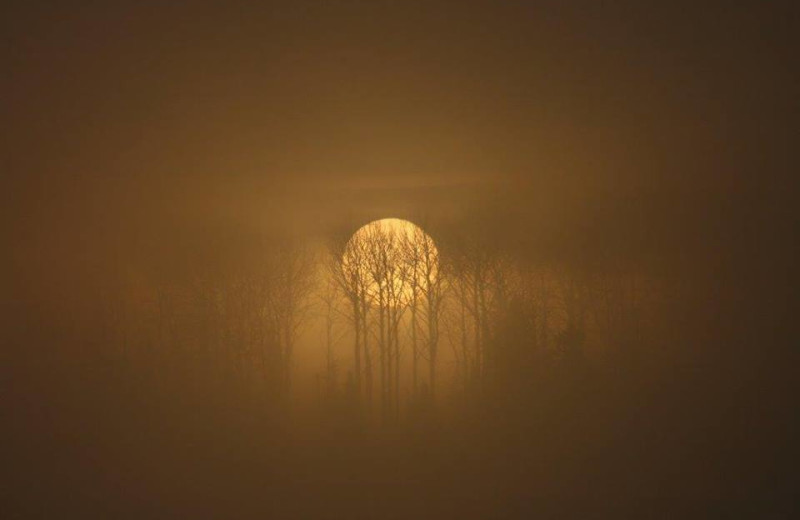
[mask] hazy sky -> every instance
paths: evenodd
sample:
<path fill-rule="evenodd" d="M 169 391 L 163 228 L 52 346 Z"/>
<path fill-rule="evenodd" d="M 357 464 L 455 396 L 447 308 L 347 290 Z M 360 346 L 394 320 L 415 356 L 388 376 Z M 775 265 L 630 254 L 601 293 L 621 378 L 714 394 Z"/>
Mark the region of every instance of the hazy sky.
<path fill-rule="evenodd" d="M 389 214 L 444 186 L 495 196 L 494 205 L 514 210 L 533 225 L 542 220 L 630 221 L 633 213 L 667 238 L 734 210 L 756 213 L 774 193 L 785 197 L 781 184 L 760 181 L 763 171 L 790 176 L 797 81 L 790 45 L 795 8 L 774 3 L 666 3 L 660 6 L 635 2 L 554 2 L 437 4 L 429 2 L 191 2 L 102 2 L 41 5 L 5 3 L 2 14 L 3 165 L 9 211 L 17 239 L 40 232 L 62 236 L 72 230 L 108 226 L 107 232 L 150 233 L 171 222 L 211 219 L 243 226 L 266 223 L 313 228 L 330 210 L 385 216 L 375 200 L 386 200 Z M 438 207 L 441 195 L 432 196 L 427 209 Z M 366 188 L 382 196 L 359 196 Z"/>

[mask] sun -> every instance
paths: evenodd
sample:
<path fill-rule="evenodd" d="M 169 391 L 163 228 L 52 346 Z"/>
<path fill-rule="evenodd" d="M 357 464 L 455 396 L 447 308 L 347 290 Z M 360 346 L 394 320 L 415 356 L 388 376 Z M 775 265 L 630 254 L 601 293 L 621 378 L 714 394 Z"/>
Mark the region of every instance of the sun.
<path fill-rule="evenodd" d="M 407 220 L 396 218 L 385 218 L 370 222 L 357 230 L 347 242 L 342 259 L 342 269 L 350 290 L 365 297 L 370 303 L 382 305 L 397 306 L 409 303 L 430 289 L 435 283 L 439 275 L 439 252 L 433 239 L 417 225 Z"/>

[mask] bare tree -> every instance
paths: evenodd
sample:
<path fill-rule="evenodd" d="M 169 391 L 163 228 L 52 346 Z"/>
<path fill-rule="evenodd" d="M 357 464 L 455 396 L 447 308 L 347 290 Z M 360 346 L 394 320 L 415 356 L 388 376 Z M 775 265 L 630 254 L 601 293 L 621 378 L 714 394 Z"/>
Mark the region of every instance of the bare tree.
<path fill-rule="evenodd" d="M 326 395 L 331 395 L 335 389 L 336 382 L 335 365 L 335 361 L 333 351 L 335 339 L 334 336 L 334 330 L 339 303 L 342 297 L 341 287 L 337 282 L 336 278 L 330 276 L 323 276 L 327 273 L 322 272 L 323 278 L 319 283 L 319 290 L 318 297 L 321 304 L 325 331 L 325 346 L 326 356 L 325 381 Z"/>
<path fill-rule="evenodd" d="M 391 359 L 389 350 L 392 337 L 392 332 L 390 324 L 390 294 L 393 290 L 394 281 L 391 277 L 394 262 L 392 246 L 392 237 L 378 221 L 367 225 L 363 236 L 366 249 L 366 268 L 369 276 L 368 291 L 371 295 L 372 302 L 377 305 L 378 315 L 378 327 L 379 381 L 381 417 L 385 419 L 389 409 L 389 402 L 391 391 Z"/>
<path fill-rule="evenodd" d="M 431 386 L 435 383 L 439 336 L 439 320 L 443 299 L 443 278 L 440 273 L 439 254 L 432 239 L 418 227 L 400 228 L 376 221 L 359 230 L 342 249 L 342 266 L 333 265 L 333 273 L 350 303 L 356 338 L 356 370 L 359 374 L 360 352 L 370 355 L 367 346 L 370 330 L 374 331 L 378 357 L 378 382 L 381 416 L 384 420 L 390 417 L 399 418 L 400 410 L 402 345 L 404 317 L 409 309 L 411 315 L 412 383 L 415 394 L 419 384 L 419 361 L 423 354 L 428 361 L 428 374 Z M 420 349 L 420 334 L 424 336 L 424 349 Z"/>
<path fill-rule="evenodd" d="M 368 245 L 361 235 L 355 235 L 346 241 L 339 240 L 331 244 L 328 262 L 328 269 L 336 284 L 348 302 L 351 311 L 350 316 L 354 330 L 354 362 L 353 377 L 356 396 L 360 397 L 362 393 L 362 385 L 366 387 L 367 400 L 371 403 L 372 395 L 372 366 L 369 345 L 369 331 L 368 320 L 370 301 L 373 296 L 370 290 L 370 275 L 367 265 Z M 362 353 L 364 358 L 364 363 L 362 368 Z"/>
<path fill-rule="evenodd" d="M 295 242 L 289 241 L 281 243 L 272 256 L 268 272 L 272 275 L 272 290 L 268 292 L 267 304 L 278 335 L 278 343 L 281 347 L 282 357 L 282 374 L 284 391 L 289 392 L 291 388 L 291 377 L 293 366 L 294 346 L 299 329 L 307 315 L 311 303 L 310 298 L 314 288 L 314 272 L 315 260 L 308 248 Z"/>
<path fill-rule="evenodd" d="M 424 281 L 423 286 L 423 293 L 426 305 L 425 320 L 427 324 L 427 347 L 429 359 L 429 380 L 431 396 L 435 397 L 436 381 L 436 374 L 439 340 L 439 323 L 444 287 L 443 282 L 444 278 L 440 272 L 439 253 L 432 239 L 420 229 L 416 228 L 414 232 L 414 241 L 419 243 L 419 250 L 421 254 L 421 276 Z"/>

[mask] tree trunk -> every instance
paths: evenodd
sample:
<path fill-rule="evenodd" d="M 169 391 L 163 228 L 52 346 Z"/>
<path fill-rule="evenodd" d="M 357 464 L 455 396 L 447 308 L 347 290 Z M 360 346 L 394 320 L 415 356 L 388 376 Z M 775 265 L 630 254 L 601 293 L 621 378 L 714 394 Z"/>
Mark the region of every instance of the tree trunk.
<path fill-rule="evenodd" d="M 361 355 L 360 336 L 362 324 L 360 319 L 360 315 L 358 305 L 358 301 L 354 299 L 352 302 L 353 304 L 354 327 L 355 331 L 354 346 L 354 361 L 355 363 L 354 372 L 355 389 L 358 400 L 361 396 Z"/>
<path fill-rule="evenodd" d="M 382 290 L 379 299 L 379 351 L 380 381 L 379 379 L 381 401 L 380 405 L 381 409 L 381 417 L 385 419 L 387 390 L 386 389 L 387 385 L 386 344 L 385 318 L 386 310 Z"/>
<path fill-rule="evenodd" d="M 462 292 L 461 304 L 460 321 L 461 343 L 463 355 L 463 373 L 465 390 L 469 385 L 471 377 L 471 371 L 472 369 L 469 357 L 467 338 L 466 309 L 465 295 Z"/>
<path fill-rule="evenodd" d="M 394 385 L 395 391 L 394 401 L 395 411 L 395 419 L 399 421 L 400 409 L 400 362 L 399 339 L 398 329 L 399 323 L 399 319 L 397 316 L 397 310 L 395 310 L 395 324 L 394 322 L 395 359 L 394 365 L 395 369 Z"/>
<path fill-rule="evenodd" d="M 387 305 L 386 344 L 386 373 L 387 377 L 386 382 L 387 417 L 393 416 L 394 396 L 394 347 L 393 308 Z"/>
<path fill-rule="evenodd" d="M 418 358 L 417 335 L 417 320 L 416 313 L 417 309 L 416 294 L 415 294 L 412 302 L 411 313 L 411 330 L 412 352 L 412 394 L 415 398 L 418 393 Z"/>
<path fill-rule="evenodd" d="M 373 396 L 373 375 L 371 357 L 368 338 L 369 331 L 368 326 L 368 309 L 366 297 L 362 295 L 361 306 L 361 326 L 363 337 L 362 345 L 364 354 L 365 368 L 365 376 L 367 403 L 371 408 Z"/>
<path fill-rule="evenodd" d="M 433 294 L 429 291 L 428 298 L 428 316 L 429 338 L 429 365 L 430 393 L 431 401 L 435 401 L 436 383 L 436 366 L 438 343 L 438 317 L 436 314 L 436 305 Z"/>

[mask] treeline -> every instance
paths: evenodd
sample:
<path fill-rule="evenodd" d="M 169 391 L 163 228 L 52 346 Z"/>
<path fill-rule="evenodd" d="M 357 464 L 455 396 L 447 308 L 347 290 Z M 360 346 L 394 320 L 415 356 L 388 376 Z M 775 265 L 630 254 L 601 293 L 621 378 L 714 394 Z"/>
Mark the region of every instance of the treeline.
<path fill-rule="evenodd" d="M 400 221 L 373 221 L 350 237 L 348 232 L 329 242 L 326 275 L 341 297 L 328 299 L 326 323 L 333 323 L 333 316 L 344 316 L 351 333 L 353 365 L 349 368 L 355 399 L 366 409 L 375 410 L 384 418 L 397 419 L 403 411 L 432 404 L 441 392 L 446 400 L 474 399 L 519 381 L 535 378 L 536 371 L 552 363 L 612 365 L 652 345 L 652 335 L 657 335 L 659 306 L 665 295 L 654 280 L 607 257 L 556 262 L 535 261 L 505 244 L 464 226 L 454 229 L 432 226 L 430 236 L 419 227 Z M 328 372 L 327 380 L 335 380 L 338 375 Z M 439 376 L 442 371 L 446 375 L 444 388 Z M 339 366 L 329 362 L 328 369 Z"/>
<path fill-rule="evenodd" d="M 464 403 L 526 382 L 551 363 L 613 365 L 656 346 L 668 292 L 650 276 L 606 257 L 547 259 L 534 258 L 464 223 L 452 228 L 438 223 L 388 225 L 379 221 L 354 232 L 333 233 L 321 244 L 295 238 L 269 237 L 196 245 L 176 254 L 165 248 L 141 262 L 125 262 L 99 286 L 90 326 L 102 357 L 153 388 L 197 401 L 200 406 L 222 399 L 250 402 L 254 408 L 278 409 L 287 405 L 298 366 L 295 351 L 301 334 L 319 348 L 318 389 L 327 404 L 339 402 L 364 417 L 396 422 L 415 410 L 456 401 Z"/>
<path fill-rule="evenodd" d="M 93 320 L 94 327 L 103 331 L 101 351 L 104 358 L 121 371 L 134 375 L 157 393 L 169 392 L 205 406 L 219 400 L 267 410 L 280 408 L 291 391 L 295 344 L 301 326 L 308 317 L 317 286 L 315 255 L 305 243 L 285 237 L 258 240 L 241 247 L 227 241 L 228 250 L 212 240 L 207 245 L 184 248 L 180 255 L 169 249 L 159 250 L 161 254 L 138 264 L 122 263 L 129 266 L 114 273 L 113 282 L 103 284 L 103 299 Z"/>

